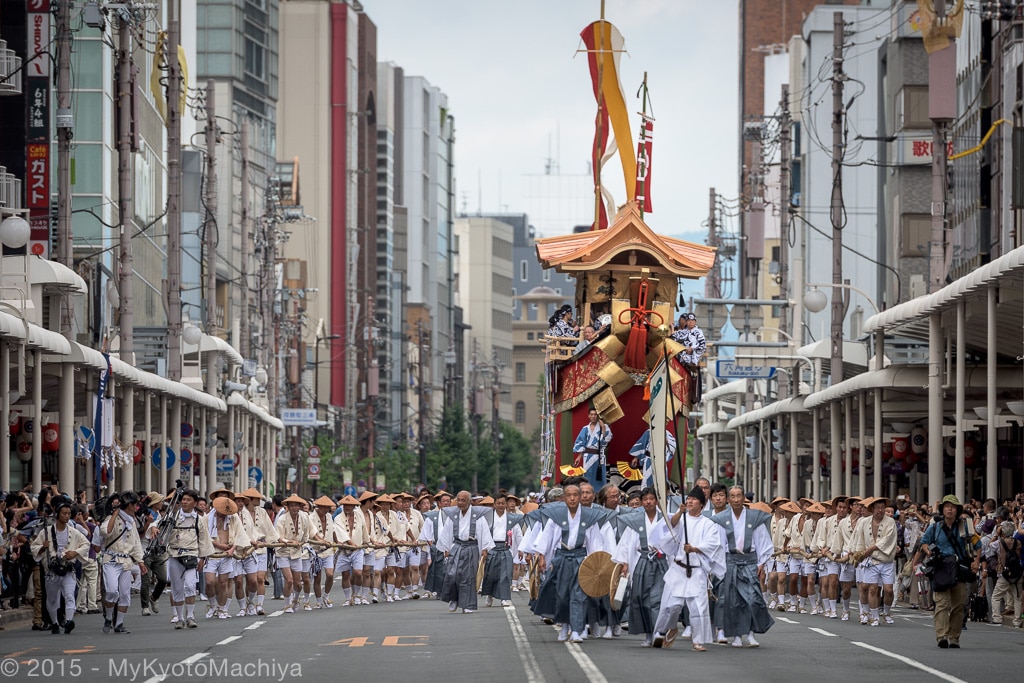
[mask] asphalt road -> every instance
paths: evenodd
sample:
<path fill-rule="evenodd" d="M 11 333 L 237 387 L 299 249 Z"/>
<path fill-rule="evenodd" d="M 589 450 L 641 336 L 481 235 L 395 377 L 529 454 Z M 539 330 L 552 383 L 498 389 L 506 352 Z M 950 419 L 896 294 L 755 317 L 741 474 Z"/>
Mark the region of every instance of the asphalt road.
<path fill-rule="evenodd" d="M 678 640 L 671 649 L 642 649 L 637 635 L 573 645 L 557 642 L 555 629 L 538 621 L 527 609 L 525 594 L 516 593 L 513 608 L 483 607 L 475 614 L 449 614 L 442 602 L 423 600 L 285 614 L 217 620 L 201 620 L 196 630 L 172 630 L 166 598 L 158 615 L 143 618 L 134 604 L 126 622 L 131 634 L 103 634 L 101 616 L 78 616 L 76 630 L 70 635 L 33 632 L 26 628 L 5 631 L 0 639 L 0 679 L 24 681 L 57 678 L 65 682 L 117 680 L 121 683 L 172 681 L 282 681 L 300 679 L 314 681 L 407 679 L 460 681 L 517 682 L 668 680 L 706 676 L 719 682 L 758 681 L 898 680 L 902 683 L 1004 680 L 1018 672 L 1024 648 L 1024 631 L 972 623 L 963 635 L 961 651 L 936 648 L 930 613 L 895 609 L 896 625 L 872 627 L 814 616 L 776 613 L 777 623 L 754 650 L 712 645 L 707 653 L 693 653 L 688 642 Z M 268 601 L 267 607 L 278 611 L 283 603 Z"/>

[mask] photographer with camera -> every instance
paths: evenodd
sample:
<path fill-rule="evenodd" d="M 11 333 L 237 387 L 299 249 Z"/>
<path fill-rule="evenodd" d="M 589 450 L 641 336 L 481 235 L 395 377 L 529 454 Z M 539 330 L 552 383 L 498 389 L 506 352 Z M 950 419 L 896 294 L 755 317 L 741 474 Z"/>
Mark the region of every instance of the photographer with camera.
<path fill-rule="evenodd" d="M 935 609 L 933 618 L 938 648 L 960 648 L 960 637 L 964 621 L 964 611 L 971 571 L 977 573 L 979 560 L 970 558 L 974 548 L 971 542 L 973 531 L 965 519 L 960 519 L 965 510 L 955 495 L 946 495 L 939 505 L 941 517 L 926 530 L 921 540 L 921 550 L 927 558 L 925 563 L 932 575 Z"/>
<path fill-rule="evenodd" d="M 74 617 L 76 606 L 75 593 L 80 565 L 80 558 L 88 554 L 89 543 L 85 536 L 69 523 L 71 516 L 71 502 L 65 498 L 58 498 L 54 503 L 54 522 L 46 525 L 34 538 L 31 545 L 33 557 L 40 562 L 40 570 L 45 572 L 46 596 L 46 606 L 51 623 L 51 634 L 58 634 L 63 623 L 65 634 L 70 634 L 75 627 Z M 65 601 L 65 612 L 62 620 L 57 616 L 62 594 Z"/>
<path fill-rule="evenodd" d="M 137 567 L 144 578 L 148 570 L 143 561 L 143 553 L 136 516 L 140 497 L 133 491 L 125 491 L 120 494 L 120 506 L 112 511 L 108 519 L 99 526 L 102 539 L 102 550 L 101 561 L 104 590 L 104 633 L 129 633 L 123 622 L 131 600 L 132 568 Z"/>

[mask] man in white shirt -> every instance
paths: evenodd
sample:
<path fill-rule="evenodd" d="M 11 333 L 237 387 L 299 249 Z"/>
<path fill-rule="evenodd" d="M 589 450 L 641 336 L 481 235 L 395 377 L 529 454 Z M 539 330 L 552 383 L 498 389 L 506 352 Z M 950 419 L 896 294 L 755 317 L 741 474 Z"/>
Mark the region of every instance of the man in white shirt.
<path fill-rule="evenodd" d="M 494 546 L 486 514 L 492 511 L 485 508 L 473 508 L 469 491 L 460 491 L 456 497 L 456 507 L 454 511 L 443 510 L 443 524 L 437 548 L 445 553 L 446 568 L 439 599 L 449 603 L 449 613 L 461 608 L 464 613 L 474 613 L 477 608 L 477 596 L 476 575 L 480 559 L 486 560 L 488 553 Z"/>

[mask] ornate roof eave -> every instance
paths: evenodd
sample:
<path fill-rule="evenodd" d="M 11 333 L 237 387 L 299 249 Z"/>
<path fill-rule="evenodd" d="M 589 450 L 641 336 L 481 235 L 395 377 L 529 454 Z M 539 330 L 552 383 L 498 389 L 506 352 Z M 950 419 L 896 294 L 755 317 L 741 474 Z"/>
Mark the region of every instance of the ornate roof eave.
<path fill-rule="evenodd" d="M 559 272 L 582 272 L 604 268 L 616 256 L 624 252 L 633 250 L 642 251 L 650 255 L 664 271 L 682 277 L 695 279 L 707 275 L 714 263 L 716 249 L 674 238 L 664 237 L 655 233 L 643 222 L 636 204 L 631 202 L 620 211 L 615 223 L 606 230 L 537 239 L 536 244 L 538 258 L 544 267 L 553 267 Z"/>

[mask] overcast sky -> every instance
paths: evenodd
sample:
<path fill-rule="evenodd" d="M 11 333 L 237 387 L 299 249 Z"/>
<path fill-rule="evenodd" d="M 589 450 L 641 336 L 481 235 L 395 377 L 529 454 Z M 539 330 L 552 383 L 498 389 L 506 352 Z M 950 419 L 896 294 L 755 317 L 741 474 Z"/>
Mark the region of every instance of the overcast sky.
<path fill-rule="evenodd" d="M 544 173 L 547 158 L 553 158 L 563 173 L 586 173 L 592 140 L 595 108 L 585 54 L 579 54 L 581 29 L 600 17 L 600 0 L 363 0 L 364 9 L 378 27 L 378 60 L 396 62 L 409 75 L 420 75 L 447 94 L 456 129 L 457 210 L 525 212 L 522 175 Z M 707 218 L 709 186 L 730 198 L 736 196 L 738 101 L 737 68 L 738 12 L 735 2 L 708 2 L 704 0 L 607 0 L 605 15 L 622 33 L 628 55 L 623 53 L 619 72 L 630 112 L 640 111 L 640 101 L 634 98 L 646 70 L 655 119 L 652 194 L 655 212 L 647 220 L 658 233 L 691 237 Z M 639 116 L 633 114 L 630 124 L 635 148 Z M 620 183 L 613 188 L 616 204 L 624 201 Z M 612 172 L 622 177 L 616 158 Z"/>

